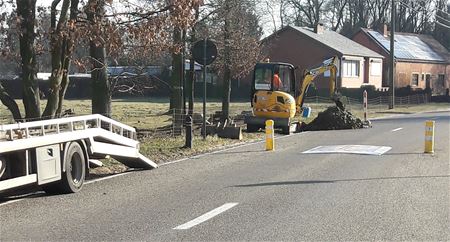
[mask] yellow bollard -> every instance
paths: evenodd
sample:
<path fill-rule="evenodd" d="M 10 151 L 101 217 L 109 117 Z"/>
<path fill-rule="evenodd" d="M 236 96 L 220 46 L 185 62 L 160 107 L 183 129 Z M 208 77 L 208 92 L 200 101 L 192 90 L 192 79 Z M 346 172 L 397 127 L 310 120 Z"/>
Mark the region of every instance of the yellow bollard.
<path fill-rule="evenodd" d="M 434 137 L 435 121 L 426 121 L 425 124 L 425 153 L 434 153 Z"/>
<path fill-rule="evenodd" d="M 271 151 L 275 149 L 274 134 L 274 121 L 272 120 L 268 120 L 265 122 L 266 128 L 265 126 L 266 138 L 266 151 Z"/>

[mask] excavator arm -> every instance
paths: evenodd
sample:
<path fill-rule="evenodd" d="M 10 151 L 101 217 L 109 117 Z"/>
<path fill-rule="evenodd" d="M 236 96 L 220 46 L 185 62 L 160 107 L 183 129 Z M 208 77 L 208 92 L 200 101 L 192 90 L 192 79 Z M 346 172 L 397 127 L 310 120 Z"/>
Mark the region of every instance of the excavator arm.
<path fill-rule="evenodd" d="M 297 112 L 301 112 L 304 101 L 309 85 L 314 81 L 316 77 L 326 72 L 326 71 L 330 71 L 329 86 L 330 94 L 330 98 L 335 102 L 337 107 L 344 110 L 344 105 L 340 100 L 340 96 L 337 92 L 336 85 L 336 77 L 338 61 L 338 57 L 336 56 L 326 60 L 319 66 L 315 68 L 309 70 L 305 70 L 303 77 L 299 85 L 297 98 L 296 99 L 296 106 Z"/>

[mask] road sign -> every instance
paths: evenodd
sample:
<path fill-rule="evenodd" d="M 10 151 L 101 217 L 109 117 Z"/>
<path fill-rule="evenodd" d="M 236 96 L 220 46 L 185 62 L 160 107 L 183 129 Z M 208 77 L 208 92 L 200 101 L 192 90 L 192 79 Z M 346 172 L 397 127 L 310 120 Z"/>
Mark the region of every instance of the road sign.
<path fill-rule="evenodd" d="M 208 39 L 204 40 L 201 40 L 196 42 L 193 47 L 192 51 L 194 59 L 197 63 L 204 65 L 209 65 L 216 59 L 217 55 L 217 48 L 214 42 Z"/>

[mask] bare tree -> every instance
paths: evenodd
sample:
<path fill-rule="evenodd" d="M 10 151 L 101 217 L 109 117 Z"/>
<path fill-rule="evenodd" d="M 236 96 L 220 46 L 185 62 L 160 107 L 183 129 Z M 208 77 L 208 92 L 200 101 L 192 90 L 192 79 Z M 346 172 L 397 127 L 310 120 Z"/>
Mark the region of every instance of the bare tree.
<path fill-rule="evenodd" d="M 76 39 L 76 24 L 78 16 L 78 0 L 53 0 L 51 7 L 51 24 L 50 28 L 51 58 L 51 63 L 52 69 L 50 79 L 50 90 L 46 107 L 42 115 L 47 118 L 53 118 L 61 114 L 63 101 L 69 82 L 68 72 L 69 72 L 71 58 L 74 48 L 74 43 Z M 57 6 L 62 5 L 58 15 Z"/>
<path fill-rule="evenodd" d="M 326 0 L 288 0 L 289 4 L 294 10 L 296 14 L 296 18 L 295 23 L 300 26 L 315 27 L 321 20 L 324 10 Z"/>
<path fill-rule="evenodd" d="M 215 39 L 218 46 L 218 59 L 213 63 L 213 67 L 223 79 L 222 108 L 222 120 L 229 119 L 229 108 L 232 80 L 244 76 L 252 70 L 254 65 L 261 57 L 261 51 L 259 41 L 263 31 L 259 25 L 259 19 L 256 13 L 256 7 L 255 2 L 247 0 L 246 1 L 232 0 L 216 0 L 214 6 L 216 10 L 215 13 L 207 23 L 207 34 L 211 37 Z"/>

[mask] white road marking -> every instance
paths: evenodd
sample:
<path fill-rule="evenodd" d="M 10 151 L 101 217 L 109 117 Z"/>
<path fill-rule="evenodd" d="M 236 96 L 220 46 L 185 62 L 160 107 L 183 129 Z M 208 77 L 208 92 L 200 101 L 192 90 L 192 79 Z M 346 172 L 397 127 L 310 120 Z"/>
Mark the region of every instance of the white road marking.
<path fill-rule="evenodd" d="M 178 226 L 172 229 L 179 230 L 184 230 L 189 229 L 212 218 L 228 210 L 237 205 L 239 204 L 237 203 L 227 203 L 215 209 L 188 222 L 184 224 Z"/>
<path fill-rule="evenodd" d="M 395 132 L 403 129 L 404 128 L 398 128 L 391 130 L 391 132 Z"/>
<path fill-rule="evenodd" d="M 16 196 L 12 196 L 10 197 L 12 200 L 1 203 L 0 202 L 0 207 L 6 205 L 22 201 L 26 199 L 31 198 L 37 197 L 45 193 L 46 192 L 41 191 L 37 191 L 37 192 L 30 193 Z"/>
<path fill-rule="evenodd" d="M 125 172 L 123 173 L 116 174 L 114 175 L 108 176 L 101 178 L 96 179 L 85 182 L 84 184 L 90 184 L 101 181 L 110 179 L 120 176 L 126 175 L 132 173 L 130 172 Z"/>
<path fill-rule="evenodd" d="M 25 198 L 20 198 L 22 199 L 17 199 L 1 203 L 0 202 L 0 207 L 6 205 L 18 202 L 27 199 Z"/>
<path fill-rule="evenodd" d="M 331 145 L 329 146 L 319 146 L 309 150 L 308 150 L 301 153 L 308 154 L 319 154 L 340 153 L 354 154 L 375 155 L 381 155 L 392 149 L 392 147 L 384 146 L 359 145 Z"/>

